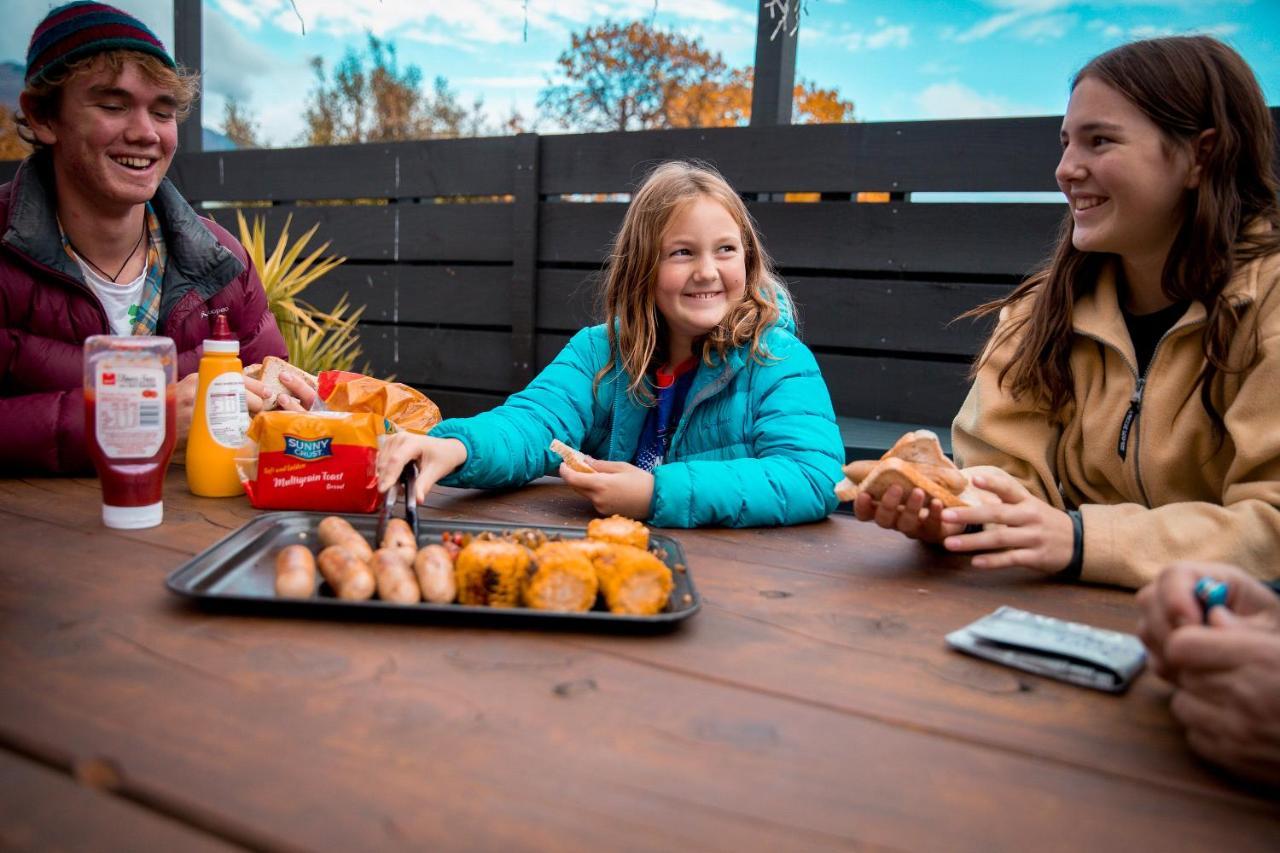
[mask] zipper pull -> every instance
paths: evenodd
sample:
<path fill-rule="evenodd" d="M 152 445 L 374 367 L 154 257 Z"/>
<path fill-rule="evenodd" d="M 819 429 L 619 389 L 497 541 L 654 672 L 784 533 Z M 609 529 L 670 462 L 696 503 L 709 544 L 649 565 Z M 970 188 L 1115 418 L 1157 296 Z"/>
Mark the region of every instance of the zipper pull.
<path fill-rule="evenodd" d="M 1130 432 L 1140 412 L 1146 380 L 1145 376 L 1139 378 L 1135 387 L 1131 400 L 1120 430 L 1117 452 L 1123 462 L 1126 458 Z"/>

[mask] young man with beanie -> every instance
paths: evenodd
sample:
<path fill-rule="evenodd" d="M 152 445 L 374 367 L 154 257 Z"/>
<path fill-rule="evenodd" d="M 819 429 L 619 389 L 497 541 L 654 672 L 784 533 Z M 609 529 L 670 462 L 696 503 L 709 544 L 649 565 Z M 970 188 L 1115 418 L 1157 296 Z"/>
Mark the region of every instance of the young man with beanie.
<path fill-rule="evenodd" d="M 288 355 L 259 279 L 243 248 L 224 228 L 197 214 L 165 177 L 177 146 L 177 128 L 196 93 L 196 79 L 178 67 L 161 42 L 140 20 L 109 5 L 81 0 L 52 9 L 32 34 L 20 107 L 20 132 L 37 150 L 21 164 L 12 181 L 0 187 L 0 473 L 80 473 L 92 470 L 85 441 L 82 384 L 82 344 L 90 334 L 163 335 L 174 339 L 178 352 L 179 441 L 185 441 L 193 408 L 200 349 L 215 314 L 225 313 L 240 341 L 244 364 Z M 261 407 L 263 386 L 247 379 L 251 411 Z"/>

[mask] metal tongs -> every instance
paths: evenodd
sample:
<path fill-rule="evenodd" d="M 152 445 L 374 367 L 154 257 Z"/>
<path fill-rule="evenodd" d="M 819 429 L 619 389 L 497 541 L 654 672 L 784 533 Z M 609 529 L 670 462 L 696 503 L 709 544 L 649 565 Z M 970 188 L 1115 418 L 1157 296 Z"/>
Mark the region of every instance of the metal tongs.
<path fill-rule="evenodd" d="M 394 508 L 397 498 L 397 491 L 404 491 L 404 518 L 409 525 L 417 542 L 419 533 L 419 524 L 414 487 L 417 476 L 417 465 L 411 461 L 403 468 L 397 483 L 392 485 L 385 495 L 383 504 L 379 512 L 377 526 L 377 543 L 380 547 L 384 537 L 387 525 L 393 516 Z"/>

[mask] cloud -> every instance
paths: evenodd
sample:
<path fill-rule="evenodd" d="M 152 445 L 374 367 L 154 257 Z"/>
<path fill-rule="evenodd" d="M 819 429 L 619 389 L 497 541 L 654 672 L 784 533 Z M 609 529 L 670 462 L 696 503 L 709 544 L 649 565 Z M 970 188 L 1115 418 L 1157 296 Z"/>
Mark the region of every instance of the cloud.
<path fill-rule="evenodd" d="M 1064 37 L 1075 25 L 1078 20 L 1077 16 L 1068 14 L 1046 16 L 1030 19 L 1018 26 L 1015 30 L 1016 35 L 1021 39 L 1040 42 Z"/>
<path fill-rule="evenodd" d="M 279 58 L 274 56 L 263 47 L 248 40 L 221 9 L 206 8 L 203 17 L 204 39 L 204 87 L 207 91 L 246 102 L 258 82 L 266 75 L 278 78 L 281 71 Z"/>
<path fill-rule="evenodd" d="M 955 74 L 962 70 L 961 66 L 957 64 L 947 64 L 940 61 L 930 60 L 919 67 L 919 73 L 934 76 L 942 76 Z"/>
<path fill-rule="evenodd" d="M 931 119 L 972 118 L 1050 114 L 1052 111 L 1017 104 L 999 95 L 980 93 L 955 79 L 947 82 L 932 84 L 916 95 L 914 99 L 920 118 Z"/>
<path fill-rule="evenodd" d="M 836 38 L 837 43 L 842 44 L 850 51 L 858 51 L 863 49 L 878 50 L 890 47 L 905 48 L 911 44 L 911 29 L 909 25 L 892 24 L 882 17 L 875 20 L 876 29 L 870 32 L 854 31 L 842 35 Z"/>
<path fill-rule="evenodd" d="M 1226 39 L 1240 31 L 1240 25 L 1228 22 L 1209 25 L 1180 28 L 1163 25 L 1137 24 L 1124 27 L 1101 20 L 1092 20 L 1087 26 L 1088 30 L 1100 32 L 1104 39 L 1116 41 L 1126 41 L 1182 35 L 1207 35 Z"/>

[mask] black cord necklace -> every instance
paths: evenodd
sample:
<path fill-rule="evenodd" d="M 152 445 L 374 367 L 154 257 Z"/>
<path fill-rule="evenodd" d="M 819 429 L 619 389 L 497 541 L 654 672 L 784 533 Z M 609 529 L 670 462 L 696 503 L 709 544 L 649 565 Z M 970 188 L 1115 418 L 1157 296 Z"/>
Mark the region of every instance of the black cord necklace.
<path fill-rule="evenodd" d="M 87 264 L 102 277 L 107 278 L 114 283 L 118 283 L 118 278 L 134 256 L 145 239 L 148 231 L 147 223 L 144 217 L 142 232 L 138 240 L 114 276 L 108 274 L 90 259 L 72 243 L 69 237 L 67 237 L 67 245 L 74 251 L 78 258 Z"/>

